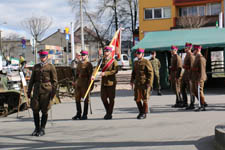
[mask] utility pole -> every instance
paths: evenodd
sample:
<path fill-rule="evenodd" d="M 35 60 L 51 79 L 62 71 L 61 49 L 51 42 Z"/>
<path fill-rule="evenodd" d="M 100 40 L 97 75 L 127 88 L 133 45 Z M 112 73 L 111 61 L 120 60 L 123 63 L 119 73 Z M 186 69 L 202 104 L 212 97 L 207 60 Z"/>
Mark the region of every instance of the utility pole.
<path fill-rule="evenodd" d="M 81 31 L 81 50 L 83 50 L 85 49 L 84 46 L 85 48 L 84 43 L 84 36 L 83 23 L 83 0 L 80 0 L 80 17 Z"/>
<path fill-rule="evenodd" d="M 74 24 L 75 23 L 71 22 L 71 46 L 72 60 L 76 59 L 75 58 L 75 54 L 76 52 L 74 46 L 75 48 L 74 41 L 75 43 L 74 38 Z"/>

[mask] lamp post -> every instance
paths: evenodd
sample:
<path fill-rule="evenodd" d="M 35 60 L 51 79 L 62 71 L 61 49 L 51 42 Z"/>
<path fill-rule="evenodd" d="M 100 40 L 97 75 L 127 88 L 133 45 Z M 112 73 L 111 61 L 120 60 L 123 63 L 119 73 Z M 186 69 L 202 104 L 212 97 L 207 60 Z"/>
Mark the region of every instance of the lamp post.
<path fill-rule="evenodd" d="M 2 31 L 0 29 L 0 51 L 2 55 L 2 40 L 1 33 Z M 0 25 L 7 24 L 7 22 L 2 22 L 4 23 L 0 23 Z"/>

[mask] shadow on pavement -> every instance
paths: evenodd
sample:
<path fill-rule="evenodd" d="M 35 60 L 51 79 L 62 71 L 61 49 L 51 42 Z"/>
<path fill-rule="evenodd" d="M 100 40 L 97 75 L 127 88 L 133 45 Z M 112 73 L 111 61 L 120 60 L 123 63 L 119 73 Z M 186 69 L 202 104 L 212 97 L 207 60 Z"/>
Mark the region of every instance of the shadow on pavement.
<path fill-rule="evenodd" d="M 25 150 L 36 149 L 57 149 L 74 150 L 72 149 L 81 150 L 102 149 L 137 149 L 154 147 L 155 148 L 162 146 L 166 148 L 166 146 L 170 146 L 168 147 L 174 146 L 175 149 L 177 145 L 178 146 L 184 146 L 193 145 L 198 150 L 213 150 L 213 144 L 214 136 L 208 136 L 195 141 L 196 140 L 178 141 L 149 141 L 137 142 L 133 141 L 117 142 L 71 142 L 69 143 L 57 141 L 52 141 L 40 140 L 43 138 L 39 137 L 32 137 L 29 135 L 24 135 L 26 134 L 22 135 L 0 135 L 0 138 L 8 138 L 9 140 L 19 140 L 22 142 L 18 143 L 12 143 L 10 142 L 10 144 L 5 143 L 1 143 L 0 146 L 1 148 L 10 149 L 21 149 L 21 148 Z"/>

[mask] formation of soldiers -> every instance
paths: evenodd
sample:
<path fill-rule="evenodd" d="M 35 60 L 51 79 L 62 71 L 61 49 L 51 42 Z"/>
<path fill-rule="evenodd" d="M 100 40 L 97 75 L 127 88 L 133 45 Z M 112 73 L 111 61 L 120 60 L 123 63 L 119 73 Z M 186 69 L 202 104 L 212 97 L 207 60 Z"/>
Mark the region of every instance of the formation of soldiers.
<path fill-rule="evenodd" d="M 201 45 L 194 45 L 194 53 L 192 53 L 192 43 L 186 43 L 185 48 L 186 54 L 183 65 L 181 58 L 177 53 L 178 49 L 175 45 L 171 47 L 171 52 L 172 56 L 171 61 L 170 74 L 169 78 L 176 97 L 176 101 L 174 107 L 186 107 L 186 109 L 194 109 L 195 96 L 201 101 L 200 110 L 204 110 L 207 105 L 205 101 L 203 90 L 206 77 L 206 61 L 201 52 Z M 51 107 L 51 101 L 55 95 L 57 84 L 57 76 L 55 67 L 47 61 L 48 59 L 48 51 L 40 50 L 39 53 L 41 63 L 35 65 L 32 73 L 27 92 L 28 98 L 31 98 L 31 107 L 33 111 L 35 129 L 31 136 L 41 136 L 45 135 L 45 128 L 48 118 L 48 111 Z M 130 83 L 131 86 L 134 91 L 134 101 L 136 102 L 139 112 L 136 119 L 144 119 L 147 117 L 148 109 L 148 102 L 154 82 L 158 95 L 161 95 L 160 87 L 159 70 L 161 66 L 159 61 L 156 57 L 156 52 L 152 52 L 152 58 L 148 60 L 144 58 L 144 49 L 138 48 L 136 52 L 137 59 L 134 63 L 134 67 L 132 71 Z M 112 56 L 112 47 L 106 46 L 104 49 L 104 55 L 101 61 L 101 99 L 106 112 L 104 119 L 108 120 L 114 118 L 112 116 L 114 107 L 117 81 L 116 80 L 116 75 L 118 72 L 118 68 L 117 61 Z M 82 114 L 81 101 L 87 91 L 91 82 L 95 77 L 92 75 L 94 70 L 92 65 L 88 60 L 88 51 L 83 50 L 79 53 L 81 54 L 81 59 L 77 61 L 77 66 L 75 72 L 75 79 L 74 84 L 75 88 L 76 114 L 72 119 L 75 120 L 84 120 L 88 119 L 89 94 L 84 100 L 84 108 Z M 190 91 L 191 99 L 190 105 L 188 105 L 187 95 L 187 91 Z M 42 112 L 41 121 L 39 114 L 40 110 Z M 31 97 L 32 89 L 33 91 L 33 96 Z M 184 73 L 182 73 L 182 68 L 184 69 Z"/>

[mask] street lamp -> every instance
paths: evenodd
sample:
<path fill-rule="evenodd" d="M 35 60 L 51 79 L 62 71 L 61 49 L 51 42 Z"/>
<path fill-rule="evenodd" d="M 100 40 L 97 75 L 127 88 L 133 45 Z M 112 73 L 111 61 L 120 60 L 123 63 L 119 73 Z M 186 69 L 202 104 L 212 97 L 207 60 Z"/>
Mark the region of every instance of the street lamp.
<path fill-rule="evenodd" d="M 2 40 L 1 33 L 2 31 L 0 29 L 0 51 L 2 55 Z M 2 22 L 4 23 L 0 23 L 0 25 L 7 24 L 7 22 Z"/>

